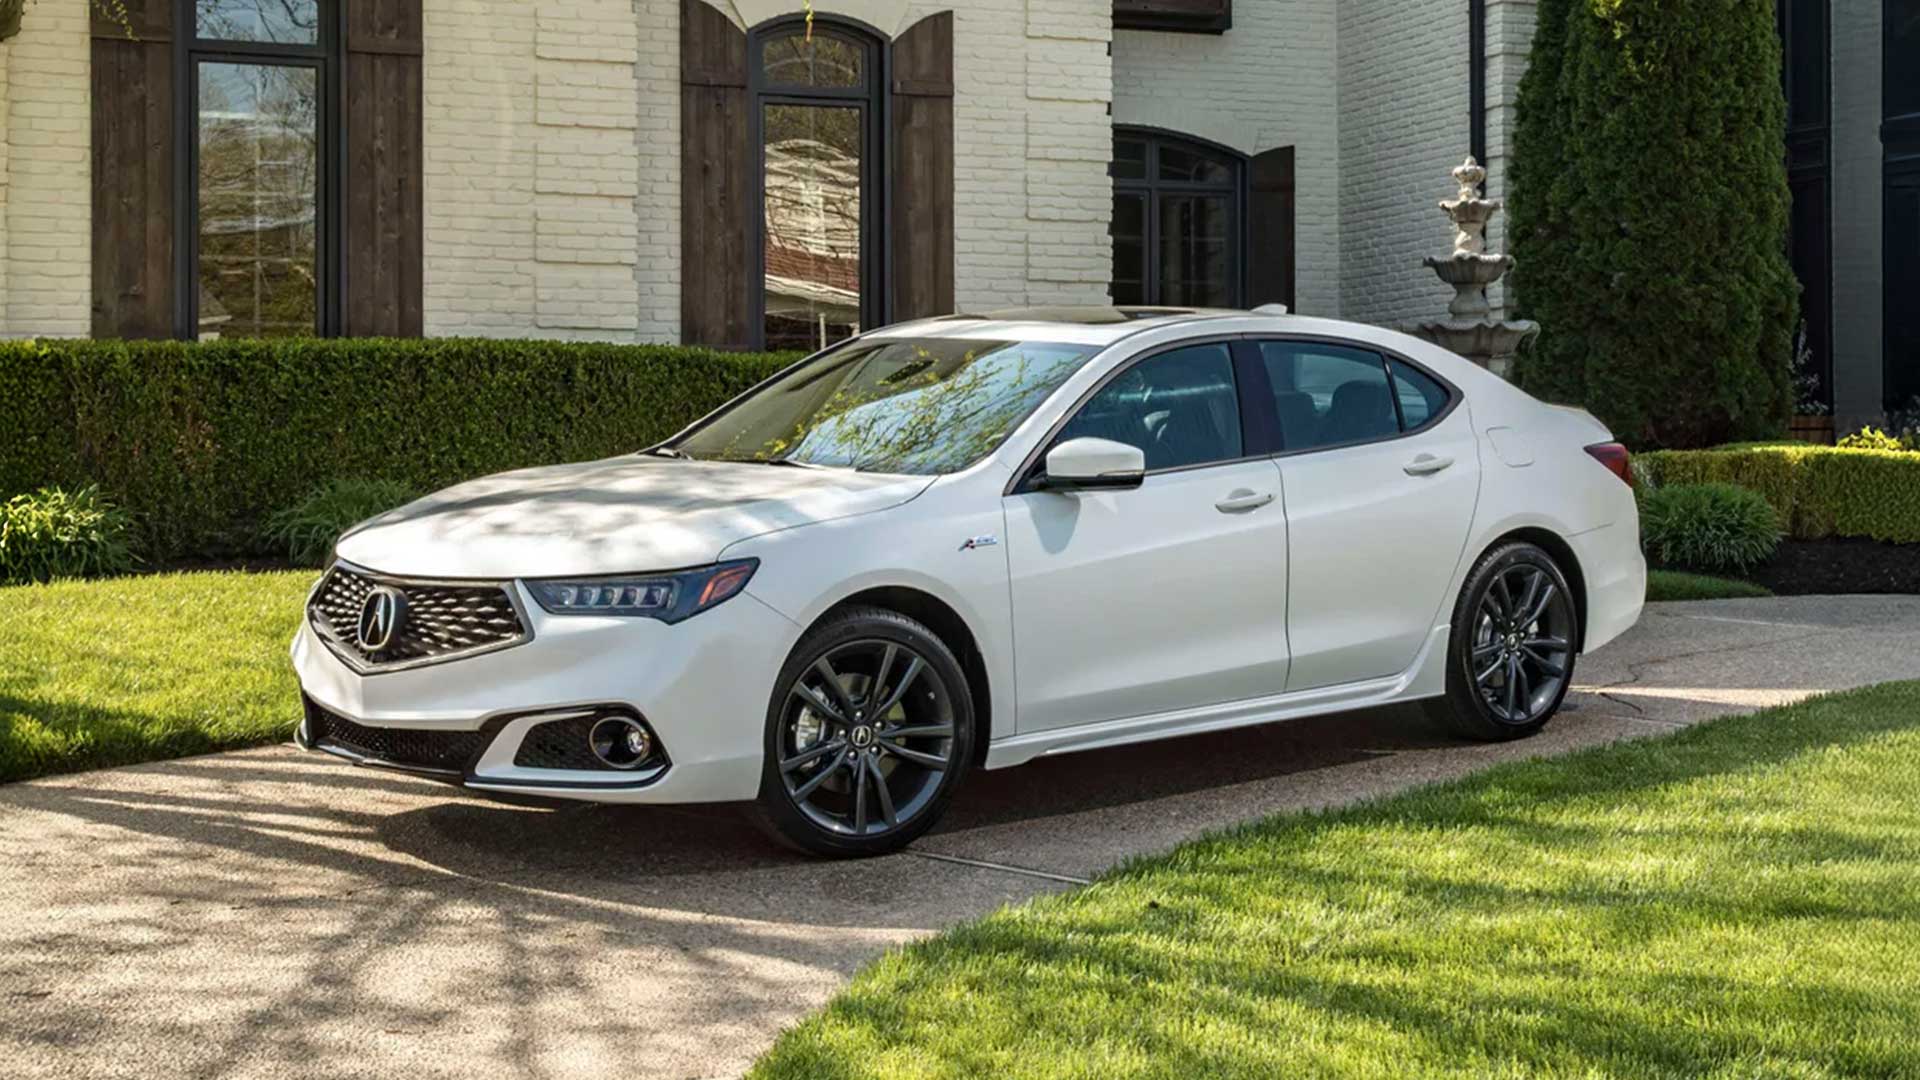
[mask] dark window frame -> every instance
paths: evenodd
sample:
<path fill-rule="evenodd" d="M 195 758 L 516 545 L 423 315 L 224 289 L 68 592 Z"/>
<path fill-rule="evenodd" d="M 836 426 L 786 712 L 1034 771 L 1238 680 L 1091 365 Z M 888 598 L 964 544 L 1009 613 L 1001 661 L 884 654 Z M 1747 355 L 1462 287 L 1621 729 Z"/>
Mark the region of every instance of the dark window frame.
<path fill-rule="evenodd" d="M 765 308 L 766 234 L 764 115 L 767 105 L 855 106 L 862 111 L 860 261 L 860 295 L 861 333 L 887 325 L 892 308 L 892 284 L 886 261 L 890 207 L 888 195 L 894 170 L 887 132 L 891 127 L 892 39 L 862 21 L 844 16 L 815 15 L 814 30 L 857 43 L 864 51 L 865 85 L 858 88 L 822 87 L 807 88 L 768 83 L 765 72 L 764 51 L 767 41 L 806 28 L 806 16 L 780 16 L 757 25 L 747 33 L 747 87 L 751 172 L 747 194 L 754 218 L 749 252 L 749 321 L 751 347 L 766 348 Z"/>
<path fill-rule="evenodd" d="M 1115 125 L 1111 133 L 1116 147 L 1123 138 L 1141 141 L 1146 148 L 1143 162 L 1144 180 L 1112 178 L 1113 200 L 1128 196 L 1144 198 L 1146 211 L 1142 240 L 1144 267 L 1141 306 L 1167 306 L 1167 302 L 1160 294 L 1160 197 L 1163 193 L 1228 195 L 1232 212 L 1228 230 L 1228 307 L 1243 307 L 1251 287 L 1249 250 L 1250 159 L 1233 148 L 1181 132 L 1149 126 Z M 1159 151 L 1166 146 L 1196 150 L 1208 155 L 1226 158 L 1235 173 L 1230 181 L 1222 184 L 1160 180 L 1158 176 Z M 1110 158 L 1109 177 L 1112 173 L 1117 153 Z"/>
<path fill-rule="evenodd" d="M 1781 86 L 1788 113 L 1785 152 L 1790 190 L 1788 256 L 1803 297 L 1800 312 L 1814 357 L 1817 398 L 1831 410 L 1834 401 L 1832 125 L 1833 117 L 1831 4 L 1819 4 L 1819 18 L 1811 25 L 1799 17 L 1803 13 L 1792 0 L 1776 0 L 1776 23 L 1782 49 Z M 1794 105 L 1802 90 L 1796 80 L 1796 58 L 1812 49 L 1819 60 L 1813 98 L 1822 105 L 1818 117 L 1795 116 Z M 1814 193 L 1817 237 L 1796 236 L 1798 212 L 1810 192 Z M 1806 265 L 1809 258 L 1818 259 L 1818 265 Z"/>
<path fill-rule="evenodd" d="M 198 38 L 196 2 L 177 0 L 174 5 L 173 70 L 176 90 L 174 123 L 175 337 L 189 341 L 198 339 L 199 299 L 199 69 L 202 62 L 312 68 L 316 73 L 318 113 L 316 139 L 316 337 L 336 337 L 342 333 L 342 300 L 345 294 L 343 227 L 344 212 L 343 177 L 346 158 L 344 115 L 344 60 L 346 36 L 346 1 L 318 0 L 320 40 L 311 45 Z"/>

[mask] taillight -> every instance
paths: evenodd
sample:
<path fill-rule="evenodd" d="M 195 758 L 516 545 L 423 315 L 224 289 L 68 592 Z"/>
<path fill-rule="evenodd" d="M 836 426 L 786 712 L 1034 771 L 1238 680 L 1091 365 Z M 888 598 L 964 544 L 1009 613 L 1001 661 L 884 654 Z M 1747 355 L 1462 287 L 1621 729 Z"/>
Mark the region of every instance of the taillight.
<path fill-rule="evenodd" d="M 1586 452 L 1630 487 L 1634 487 L 1634 480 L 1630 464 L 1630 454 L 1625 446 L 1617 442 L 1608 442 L 1585 447 Z"/>

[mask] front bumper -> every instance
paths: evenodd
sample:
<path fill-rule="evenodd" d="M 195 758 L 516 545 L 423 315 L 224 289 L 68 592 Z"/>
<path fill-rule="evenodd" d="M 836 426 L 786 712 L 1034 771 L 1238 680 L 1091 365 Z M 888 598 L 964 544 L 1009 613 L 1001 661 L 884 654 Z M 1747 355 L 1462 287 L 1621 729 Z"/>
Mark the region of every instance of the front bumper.
<path fill-rule="evenodd" d="M 531 640 L 513 647 L 408 669 L 364 674 L 352 670 L 323 643 L 304 617 L 290 652 L 308 707 L 296 741 L 360 764 L 394 769 L 482 791 L 605 802 L 650 803 L 738 801 L 757 795 L 762 767 L 765 717 L 778 668 L 798 637 L 800 628 L 747 593 L 672 627 L 652 619 L 548 615 L 515 583 L 532 629 Z M 641 717 L 665 750 L 664 766 L 624 771 L 533 767 L 515 762 L 531 730 L 562 717 L 610 708 Z M 324 729 L 326 715 L 368 730 L 356 736 L 329 738 Z M 406 744 L 406 753 L 381 749 Z"/>

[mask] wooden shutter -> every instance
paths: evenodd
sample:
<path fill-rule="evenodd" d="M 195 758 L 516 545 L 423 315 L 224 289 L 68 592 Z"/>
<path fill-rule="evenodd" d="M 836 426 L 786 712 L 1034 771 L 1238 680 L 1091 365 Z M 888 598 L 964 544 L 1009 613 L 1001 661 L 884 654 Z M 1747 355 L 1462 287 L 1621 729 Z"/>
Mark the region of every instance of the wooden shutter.
<path fill-rule="evenodd" d="M 341 173 L 344 191 L 342 333 L 357 336 L 419 336 L 423 331 L 423 208 L 422 21 L 421 0 L 354 0 L 348 3 L 344 66 L 344 129 L 346 154 Z"/>
<path fill-rule="evenodd" d="M 1276 302 L 1295 308 L 1295 148 L 1281 147 L 1256 155 L 1250 162 L 1249 195 L 1249 307 Z"/>
<path fill-rule="evenodd" d="M 135 36 L 129 39 L 126 27 L 94 7 L 91 50 L 92 206 L 92 335 L 104 338 L 159 338 L 172 336 L 176 274 L 174 266 L 173 0 L 127 0 L 126 9 Z"/>
<path fill-rule="evenodd" d="M 748 200 L 754 188 L 746 35 L 719 11 L 701 0 L 681 0 L 682 162 L 682 246 L 681 287 L 682 333 L 684 343 L 739 349 L 748 348 L 758 337 L 749 323 L 750 292 L 755 276 L 750 261 L 758 210 Z"/>
<path fill-rule="evenodd" d="M 890 260 L 893 289 L 892 318 L 902 320 L 951 313 L 955 305 L 954 267 L 953 14 L 947 11 L 918 21 L 894 41 L 891 110 Z"/>

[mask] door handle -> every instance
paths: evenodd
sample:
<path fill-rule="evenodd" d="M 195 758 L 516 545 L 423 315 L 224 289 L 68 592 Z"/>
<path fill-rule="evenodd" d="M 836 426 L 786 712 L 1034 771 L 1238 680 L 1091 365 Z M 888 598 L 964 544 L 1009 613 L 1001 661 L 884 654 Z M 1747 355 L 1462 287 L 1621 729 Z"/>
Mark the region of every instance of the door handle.
<path fill-rule="evenodd" d="M 1216 503 L 1216 508 L 1223 513 L 1241 513 L 1257 509 L 1273 502 L 1276 496 L 1271 492 L 1259 493 L 1246 489 L 1237 489 L 1225 498 Z"/>
<path fill-rule="evenodd" d="M 1437 473 L 1451 466 L 1454 462 L 1453 458 L 1422 453 L 1403 467 L 1405 473 L 1411 476 L 1424 476 Z"/>

